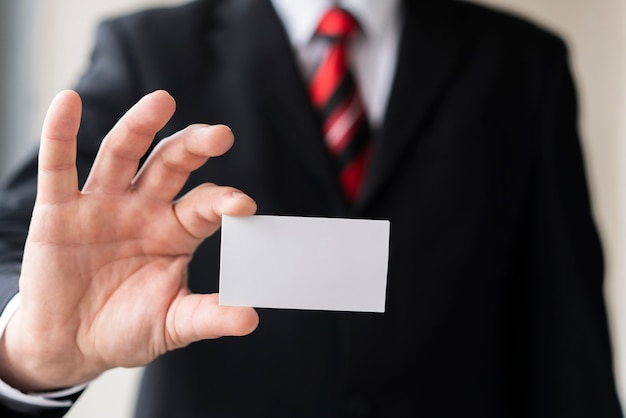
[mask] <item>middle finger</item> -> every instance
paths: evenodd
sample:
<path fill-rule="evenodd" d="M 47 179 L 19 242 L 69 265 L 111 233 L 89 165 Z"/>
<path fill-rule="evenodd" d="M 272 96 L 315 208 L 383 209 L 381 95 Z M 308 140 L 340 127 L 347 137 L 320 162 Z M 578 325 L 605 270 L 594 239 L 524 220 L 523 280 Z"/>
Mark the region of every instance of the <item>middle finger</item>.
<path fill-rule="evenodd" d="M 184 185 L 191 172 L 203 165 L 210 157 L 219 156 L 226 152 L 233 145 L 233 136 L 231 130 L 223 125 L 198 125 L 192 125 L 160 142 L 150 155 L 132 183 L 134 189 L 143 195 L 148 195 L 159 200 L 172 201 Z"/>

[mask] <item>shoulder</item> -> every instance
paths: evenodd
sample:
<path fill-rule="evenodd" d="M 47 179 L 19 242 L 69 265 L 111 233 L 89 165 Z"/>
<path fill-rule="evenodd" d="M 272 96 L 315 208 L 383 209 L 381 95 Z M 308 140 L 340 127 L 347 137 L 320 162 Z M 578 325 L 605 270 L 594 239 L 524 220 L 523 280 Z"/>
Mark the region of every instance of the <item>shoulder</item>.
<path fill-rule="evenodd" d="M 269 3 L 269 0 L 194 0 L 181 5 L 147 8 L 132 13 L 110 17 L 100 22 L 98 26 L 98 32 L 113 36 L 129 44 L 128 46 L 156 48 L 166 51 L 173 49 L 180 49 L 183 44 L 188 49 L 203 44 L 212 32 L 219 31 L 237 21 L 242 14 L 249 10 L 251 5 L 258 3 Z"/>
<path fill-rule="evenodd" d="M 147 37 L 152 37 L 162 35 L 168 36 L 177 32 L 184 28 L 188 29 L 202 25 L 203 26 L 210 20 L 212 11 L 220 1 L 210 0 L 197 0 L 182 5 L 163 7 L 158 7 L 143 9 L 132 13 L 110 17 L 100 22 L 100 26 L 135 36 L 142 34 Z"/>
<path fill-rule="evenodd" d="M 532 50 L 539 51 L 562 49 L 567 48 L 562 36 L 553 29 L 546 26 L 528 16 L 512 11 L 460 0 L 423 0 L 405 2 L 407 16 L 423 16 L 416 21 L 439 25 L 440 30 L 444 30 L 451 36 L 456 36 L 477 46 L 483 45 L 487 47 L 503 49 L 507 47 L 527 51 Z"/>

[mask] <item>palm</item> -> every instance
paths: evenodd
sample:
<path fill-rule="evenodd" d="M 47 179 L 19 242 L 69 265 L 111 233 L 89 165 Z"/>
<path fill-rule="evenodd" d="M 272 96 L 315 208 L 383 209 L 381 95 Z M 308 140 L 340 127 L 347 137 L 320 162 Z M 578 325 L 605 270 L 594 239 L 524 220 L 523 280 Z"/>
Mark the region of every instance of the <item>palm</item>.
<path fill-rule="evenodd" d="M 121 363 L 126 366 L 143 364 L 167 349 L 163 325 L 171 303 L 179 291 L 186 263 L 198 242 L 181 228 L 171 207 L 147 202 L 136 202 L 144 199 L 130 192 L 105 198 L 79 195 L 76 200 L 56 207 L 36 208 L 31 229 L 38 230 L 42 237 L 53 237 L 54 240 L 30 238 L 26 250 L 25 277 L 42 276 L 40 272 L 31 273 L 30 265 L 37 266 L 36 260 L 63 260 L 64 265 L 57 268 L 46 268 L 45 276 L 50 288 L 43 287 L 40 281 L 22 280 L 22 297 L 28 296 L 30 291 L 44 295 L 49 300 L 59 301 L 53 308 L 53 315 L 61 321 L 69 321 L 79 315 L 72 330 L 78 342 L 94 345 L 94 353 L 112 364 Z M 148 212 L 156 221 L 147 220 L 143 225 L 135 221 Z M 52 314 L 44 311 L 51 307 L 38 304 L 47 318 Z M 142 300 L 150 301 L 138 310 L 136 304 Z M 131 346 L 137 345 L 141 349 L 124 350 Z M 60 280 L 67 281 L 67 286 L 59 286 Z M 121 341 L 131 337 L 133 344 Z M 176 244 L 171 237 L 181 237 Z M 39 222 L 39 218 L 56 222 Z M 107 327 L 117 332 L 107 332 Z"/>

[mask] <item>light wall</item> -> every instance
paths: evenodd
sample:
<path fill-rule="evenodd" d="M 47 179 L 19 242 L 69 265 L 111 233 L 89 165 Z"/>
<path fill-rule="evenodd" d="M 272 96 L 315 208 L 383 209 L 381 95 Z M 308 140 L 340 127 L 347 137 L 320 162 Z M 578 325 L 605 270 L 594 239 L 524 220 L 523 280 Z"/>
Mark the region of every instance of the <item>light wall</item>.
<path fill-rule="evenodd" d="M 0 101 L 0 176 L 16 167 L 18 163 L 24 156 L 26 147 L 19 141 L 24 141 L 30 146 L 32 135 L 31 129 L 32 109 L 34 104 L 33 91 L 29 69 L 33 67 L 33 55 L 28 48 L 20 47 L 20 44 L 29 45 L 33 43 L 33 29 L 35 25 L 35 19 L 34 12 L 36 8 L 37 0 L 0 0 L 0 91 L 2 95 Z"/>
<path fill-rule="evenodd" d="M 570 46 L 573 70 L 578 85 L 581 102 L 581 125 L 594 205 L 607 256 L 607 275 L 606 290 L 615 350 L 618 384 L 622 399 L 626 399 L 626 303 L 626 257 L 621 256 L 626 252 L 626 153 L 625 145 L 626 129 L 626 92 L 626 2 L 621 0 L 474 0 L 479 2 L 518 12 L 560 33 Z M 135 9 L 148 5 L 180 3 L 184 0 L 155 1 L 139 0 L 39 0 L 39 31 L 36 35 L 36 81 L 35 132 L 39 127 L 46 107 L 56 92 L 71 85 L 85 65 L 93 38 L 94 25 L 102 17 Z M 110 371 L 92 384 L 67 417 L 129 417 L 138 379 L 141 369 Z"/>

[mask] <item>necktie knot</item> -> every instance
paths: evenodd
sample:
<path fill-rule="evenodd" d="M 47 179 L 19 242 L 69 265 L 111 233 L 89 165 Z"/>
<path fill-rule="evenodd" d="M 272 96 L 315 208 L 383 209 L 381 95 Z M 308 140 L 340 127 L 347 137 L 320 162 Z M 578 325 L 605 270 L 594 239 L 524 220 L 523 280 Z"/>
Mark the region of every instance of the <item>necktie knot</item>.
<path fill-rule="evenodd" d="M 316 32 L 317 36 L 330 38 L 334 40 L 344 41 L 349 38 L 358 26 L 357 22 L 350 13 L 345 10 L 338 8 L 332 8 L 323 17 L 318 26 Z"/>

